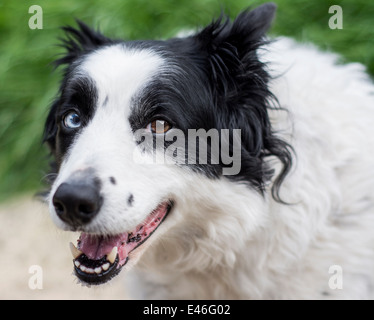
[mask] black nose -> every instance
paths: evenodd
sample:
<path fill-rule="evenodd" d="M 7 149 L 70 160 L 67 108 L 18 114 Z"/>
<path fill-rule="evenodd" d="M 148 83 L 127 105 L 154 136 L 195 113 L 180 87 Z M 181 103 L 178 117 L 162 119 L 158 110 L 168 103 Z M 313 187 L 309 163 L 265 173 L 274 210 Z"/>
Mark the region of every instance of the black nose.
<path fill-rule="evenodd" d="M 102 198 L 100 195 L 100 186 L 96 183 L 62 183 L 56 191 L 53 197 L 53 204 L 57 214 L 61 220 L 75 227 L 86 224 L 92 220 L 99 211 L 102 203 Z"/>

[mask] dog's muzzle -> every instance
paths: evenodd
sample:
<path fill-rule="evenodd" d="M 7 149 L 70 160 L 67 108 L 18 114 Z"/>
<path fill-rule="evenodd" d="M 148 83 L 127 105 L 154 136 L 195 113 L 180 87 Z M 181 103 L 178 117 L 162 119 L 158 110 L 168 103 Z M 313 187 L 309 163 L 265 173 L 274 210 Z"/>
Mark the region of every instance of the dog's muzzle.
<path fill-rule="evenodd" d="M 86 169 L 74 171 L 68 178 L 61 181 L 51 198 L 54 209 L 58 218 L 69 226 L 69 231 L 82 231 L 76 245 L 71 242 L 70 247 L 72 253 L 75 273 L 79 280 L 90 285 L 98 285 L 106 282 L 110 280 L 119 273 L 122 268 L 132 257 L 132 252 L 148 240 L 163 222 L 169 213 L 174 203 L 171 199 L 161 199 L 139 224 L 132 228 L 116 234 L 108 234 L 96 232 L 91 234 L 89 230 L 89 225 L 99 214 L 103 206 L 104 199 L 102 191 L 102 182 L 97 176 L 93 168 L 86 168 Z M 129 204 L 129 200 L 124 198 L 125 203 Z"/>

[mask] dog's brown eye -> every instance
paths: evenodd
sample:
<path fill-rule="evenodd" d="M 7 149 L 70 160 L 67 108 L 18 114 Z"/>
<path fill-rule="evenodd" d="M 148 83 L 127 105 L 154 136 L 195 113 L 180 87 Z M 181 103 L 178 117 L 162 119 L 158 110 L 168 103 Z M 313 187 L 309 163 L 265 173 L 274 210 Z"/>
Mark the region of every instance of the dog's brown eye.
<path fill-rule="evenodd" d="M 155 120 L 148 124 L 147 129 L 151 131 L 154 134 L 163 134 L 170 130 L 172 126 L 166 121 L 164 120 Z"/>

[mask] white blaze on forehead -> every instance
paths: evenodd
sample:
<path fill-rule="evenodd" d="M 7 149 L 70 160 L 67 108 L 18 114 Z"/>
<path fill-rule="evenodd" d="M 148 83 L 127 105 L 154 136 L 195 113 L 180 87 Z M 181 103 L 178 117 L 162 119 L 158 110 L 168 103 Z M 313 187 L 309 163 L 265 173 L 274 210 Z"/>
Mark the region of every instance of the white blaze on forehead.
<path fill-rule="evenodd" d="M 149 49 L 140 49 L 128 48 L 123 44 L 118 44 L 100 49 L 88 55 L 76 69 L 76 77 L 88 77 L 93 80 L 98 97 L 95 113 L 93 117 L 76 138 L 70 147 L 61 166 L 59 176 L 56 180 L 55 185 L 68 179 L 74 172 L 90 167 L 94 167 L 101 172 L 111 169 L 110 174 L 116 175 L 112 169 L 127 159 L 132 160 L 132 153 L 127 151 L 136 146 L 130 126 L 127 120 L 131 111 L 131 100 L 140 90 L 148 85 L 151 79 L 161 71 L 165 62 L 161 56 Z M 112 161 L 108 167 L 108 160 Z"/>
<path fill-rule="evenodd" d="M 102 105 L 106 98 L 111 101 L 110 106 L 121 106 L 124 108 L 129 105 L 131 99 L 136 92 L 147 84 L 151 78 L 157 74 L 164 63 L 162 57 L 149 49 L 144 49 L 128 48 L 123 44 L 118 44 L 98 50 L 87 56 L 79 68 L 78 73 L 86 74 L 94 80 L 98 94 L 98 108 Z"/>

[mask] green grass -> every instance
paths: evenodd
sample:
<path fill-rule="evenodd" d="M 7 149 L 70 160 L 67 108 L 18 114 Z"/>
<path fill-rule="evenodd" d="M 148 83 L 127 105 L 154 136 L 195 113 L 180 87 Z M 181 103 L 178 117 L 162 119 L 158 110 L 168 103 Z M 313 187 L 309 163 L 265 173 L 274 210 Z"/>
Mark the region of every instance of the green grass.
<path fill-rule="evenodd" d="M 0 2 L 0 202 L 23 192 L 35 192 L 41 189 L 48 162 L 48 152 L 41 142 L 44 121 L 50 104 L 57 90 L 60 72 L 52 72 L 51 62 L 62 49 L 56 45 L 62 33 L 59 27 L 68 24 L 74 24 L 74 18 L 78 18 L 93 26 L 98 27 L 108 36 L 126 39 L 138 39 L 165 38 L 171 36 L 181 29 L 189 29 L 203 26 L 219 15 L 222 9 L 233 17 L 250 5 L 256 5 L 265 1 L 218 0 L 112 0 L 108 1 L 90 0 L 83 1 L 63 0 L 58 1 L 38 0 L 34 2 L 7 0 Z M 341 53 L 345 61 L 357 61 L 365 64 L 371 74 L 374 74 L 374 2 L 365 0 L 332 1 L 326 0 L 279 0 L 277 18 L 271 32 L 275 35 L 287 35 L 302 41 L 314 42 L 323 49 Z M 328 8 L 334 4 L 342 5 L 343 10 L 344 30 L 329 30 L 328 25 Z M 33 4 L 39 4 L 43 9 L 43 30 L 30 30 L 28 26 L 29 15 L 28 8 Z"/>

